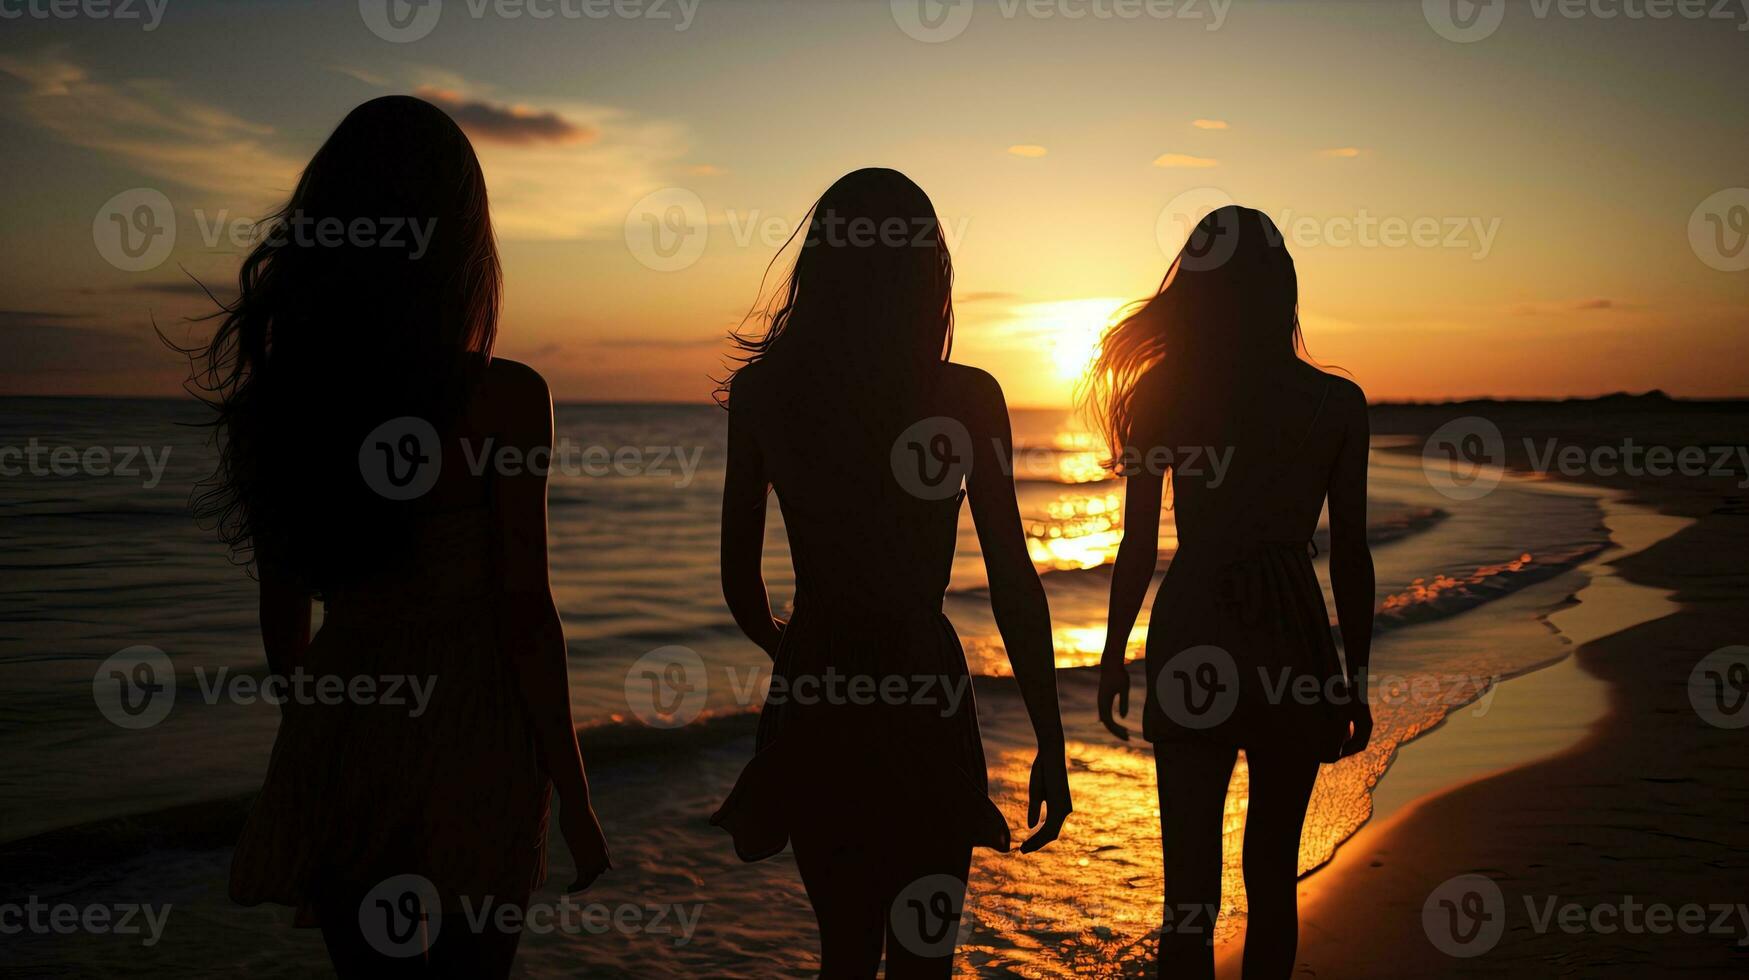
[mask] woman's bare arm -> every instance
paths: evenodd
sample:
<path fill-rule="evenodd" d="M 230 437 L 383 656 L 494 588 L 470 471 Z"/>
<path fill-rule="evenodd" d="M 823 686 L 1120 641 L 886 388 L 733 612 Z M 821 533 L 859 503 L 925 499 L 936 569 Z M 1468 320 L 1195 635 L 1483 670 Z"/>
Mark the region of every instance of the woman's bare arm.
<path fill-rule="evenodd" d="M 986 372 L 965 370 L 969 407 L 965 415 L 973 445 L 967 492 L 986 567 L 993 612 L 1038 743 L 1028 822 L 1038 826 L 1042 807 L 1046 811 L 1043 825 L 1020 849 L 1033 852 L 1056 838 L 1072 807 L 1068 793 L 1064 738 L 1057 696 L 1053 639 L 1047 598 L 1025 544 L 1012 475 L 1012 440 L 1007 408 L 999 385 Z"/>
<path fill-rule="evenodd" d="M 731 408 L 728 424 L 728 446 L 722 506 L 720 556 L 721 585 L 726 604 L 740 629 L 775 661 L 784 625 L 772 615 L 768 592 L 763 578 L 762 563 L 769 486 L 758 445 L 744 419 Z"/>
<path fill-rule="evenodd" d="M 312 613 L 312 602 L 310 594 L 296 585 L 292 578 L 267 559 L 259 559 L 257 565 L 259 580 L 258 615 L 264 648 L 271 674 L 283 677 L 296 668 L 309 644 Z"/>
<path fill-rule="evenodd" d="M 1120 739 L 1129 740 L 1129 729 L 1116 719 L 1127 716 L 1129 708 L 1129 675 L 1125 665 L 1130 637 L 1158 565 L 1158 537 L 1165 475 L 1139 470 L 1128 477 L 1125 486 L 1124 531 L 1112 572 L 1106 639 L 1101 660 L 1101 685 L 1098 708 L 1100 722 Z"/>
<path fill-rule="evenodd" d="M 577 861 L 579 880 L 572 888 L 584 887 L 610 865 L 591 806 L 589 787 L 571 710 L 567 652 L 560 618 L 551 593 L 548 563 L 547 474 L 529 467 L 497 476 L 494 495 L 501 562 L 497 617 L 499 648 L 508 658 L 535 731 L 538 748 L 560 800 L 560 828 Z M 544 379 L 527 367 L 499 361 L 493 366 L 502 379 L 493 392 L 500 406 L 502 444 L 520 450 L 525 461 L 537 449 L 545 455 L 553 443 L 553 409 Z"/>
<path fill-rule="evenodd" d="M 1345 756 L 1364 749 L 1371 734 L 1370 711 L 1364 711 L 1375 603 L 1375 573 L 1367 537 L 1367 475 L 1369 429 L 1364 396 L 1358 388 L 1352 388 L 1352 402 L 1344 405 L 1347 421 L 1328 490 L 1331 553 L 1329 565 L 1332 589 L 1344 650 L 1344 661 L 1352 695 L 1356 698 L 1355 731 L 1342 751 Z"/>

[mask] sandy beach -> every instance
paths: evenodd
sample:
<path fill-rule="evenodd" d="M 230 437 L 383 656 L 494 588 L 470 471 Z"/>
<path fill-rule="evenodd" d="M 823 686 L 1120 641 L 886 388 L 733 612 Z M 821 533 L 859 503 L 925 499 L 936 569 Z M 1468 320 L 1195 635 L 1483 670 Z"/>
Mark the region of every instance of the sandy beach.
<path fill-rule="evenodd" d="M 1749 546 L 1749 496 L 1738 486 L 1743 474 L 1684 476 L 1563 472 L 1563 477 L 1626 491 L 1629 500 L 1694 523 L 1645 550 L 1607 561 L 1625 582 L 1670 594 L 1670 613 L 1580 645 L 1570 666 L 1607 687 L 1607 708 L 1576 744 L 1551 756 L 1426 797 L 1367 827 L 1342 847 L 1331 864 L 1304 879 L 1298 977 L 1569 976 L 1727 975 L 1749 967 L 1749 919 L 1742 910 L 1749 867 L 1749 764 L 1744 730 L 1719 727 L 1701 718 L 1688 699 L 1689 674 L 1707 653 L 1744 642 L 1749 624 L 1749 575 L 1742 558 Z M 1620 444 L 1702 446 L 1740 442 L 1746 417 L 1740 407 L 1633 412 L 1594 403 L 1534 409 L 1469 406 L 1501 425 L 1511 466 L 1531 469 L 1549 439 L 1587 449 Z M 1426 434 L 1467 407 L 1380 410 L 1374 430 Z M 1554 686 L 1546 711 L 1558 716 L 1575 710 Z M 1499 889 L 1493 896 L 1472 881 L 1450 882 L 1467 874 L 1483 876 Z M 1431 747 L 1460 733 L 1436 730 L 1422 743 Z M 1456 920 L 1446 902 L 1483 915 Z M 1466 905 L 1465 890 L 1486 896 Z"/>

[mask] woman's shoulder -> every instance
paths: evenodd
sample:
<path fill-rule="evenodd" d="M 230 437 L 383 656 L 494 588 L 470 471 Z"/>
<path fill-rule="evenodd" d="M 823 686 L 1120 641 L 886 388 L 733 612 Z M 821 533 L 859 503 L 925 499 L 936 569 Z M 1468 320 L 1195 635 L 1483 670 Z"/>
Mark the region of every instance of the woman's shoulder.
<path fill-rule="evenodd" d="M 551 424 L 552 400 L 549 387 L 543 376 L 533 368 L 520 362 L 495 356 L 486 365 L 480 381 L 476 405 L 490 430 L 521 429 L 531 426 Z"/>
<path fill-rule="evenodd" d="M 1364 411 L 1367 404 L 1366 396 L 1360 385 L 1349 377 L 1307 362 L 1299 362 L 1299 369 L 1303 377 L 1327 393 L 1327 407 L 1342 412 Z"/>

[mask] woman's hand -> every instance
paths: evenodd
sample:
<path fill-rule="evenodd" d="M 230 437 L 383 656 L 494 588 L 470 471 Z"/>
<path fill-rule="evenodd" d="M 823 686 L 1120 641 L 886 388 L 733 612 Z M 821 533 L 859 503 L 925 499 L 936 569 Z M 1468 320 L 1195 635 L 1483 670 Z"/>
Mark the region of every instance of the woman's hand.
<path fill-rule="evenodd" d="M 1364 697 L 1354 697 L 1345 708 L 1348 722 L 1352 725 L 1352 732 L 1342 746 L 1338 758 L 1345 758 L 1365 750 L 1368 746 L 1374 725 L 1371 709 Z"/>
<path fill-rule="evenodd" d="M 612 867 L 605 838 L 592 807 L 587 805 L 571 806 L 561 804 L 559 813 L 561 833 L 576 865 L 577 879 L 566 890 L 572 893 L 588 889 L 600 875 Z"/>
<path fill-rule="evenodd" d="M 1107 659 L 1102 662 L 1097 700 L 1099 720 L 1112 734 L 1121 740 L 1128 741 L 1130 737 L 1129 729 L 1115 718 L 1128 716 L 1131 681 L 1127 665 L 1120 659 Z M 1116 712 L 1114 717 L 1113 705 L 1116 701 Z"/>
<path fill-rule="evenodd" d="M 1068 815 L 1073 811 L 1063 748 L 1060 744 L 1053 747 L 1042 747 L 1035 758 L 1030 775 L 1028 821 L 1029 826 L 1040 825 L 1038 829 L 1019 847 L 1022 853 L 1034 852 L 1056 840 Z M 1041 809 L 1044 819 L 1040 826 Z"/>

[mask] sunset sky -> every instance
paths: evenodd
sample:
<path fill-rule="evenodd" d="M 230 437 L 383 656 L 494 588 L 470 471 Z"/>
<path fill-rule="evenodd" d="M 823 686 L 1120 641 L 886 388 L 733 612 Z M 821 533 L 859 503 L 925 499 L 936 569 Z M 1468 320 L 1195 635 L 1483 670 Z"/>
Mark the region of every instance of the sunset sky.
<path fill-rule="evenodd" d="M 1299 263 L 1305 333 L 1316 358 L 1348 368 L 1375 399 L 1580 395 L 1657 388 L 1688 396 L 1749 394 L 1749 271 L 1727 271 L 1748 227 L 1749 159 L 1749 20 L 1575 16 L 1513 4 L 1490 36 L 1465 44 L 1441 36 L 1431 3 L 1272 3 L 1125 5 L 1117 0 L 992 0 L 967 8 L 887 2 L 623 1 L 639 17 L 572 17 L 584 0 L 443 0 L 428 35 L 398 44 L 367 26 L 373 2 L 170 3 L 158 23 L 23 16 L 0 20 L 0 156 L 7 221 L 0 230 L 0 393 L 174 394 L 181 374 L 150 328 L 189 337 L 181 318 L 204 310 L 180 268 L 225 292 L 242 251 L 212 231 L 223 220 L 262 216 L 283 200 L 303 164 L 351 106 L 382 93 L 417 92 L 450 109 L 474 139 L 490 185 L 508 285 L 500 353 L 537 366 L 563 400 L 701 401 L 778 245 L 833 178 L 863 165 L 898 167 L 926 189 L 955 236 L 959 359 L 994 371 L 1016 405 L 1062 405 L 1105 317 L 1123 301 L 1152 293 L 1183 234 L 1177 213 L 1230 197 L 1274 215 Z M 175 209 L 175 248 L 155 269 L 121 271 L 98 251 L 105 202 L 134 187 L 158 189 Z M 646 217 L 684 220 L 677 259 L 651 252 Z M 1711 199 L 1720 240 L 1710 265 L 1691 235 Z M 1434 237 L 1387 245 L 1385 218 Z"/>

